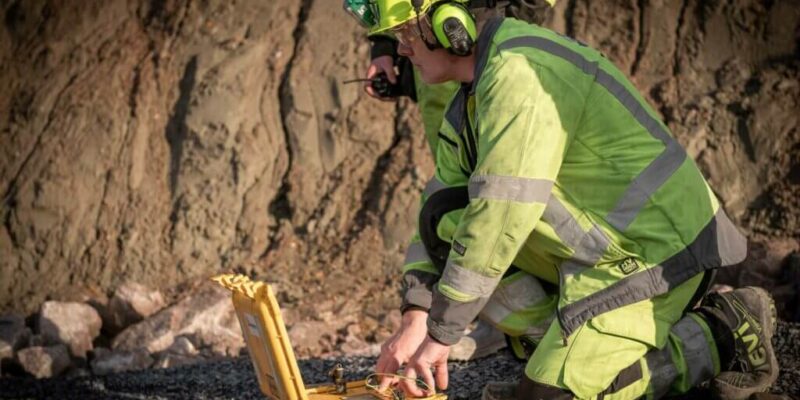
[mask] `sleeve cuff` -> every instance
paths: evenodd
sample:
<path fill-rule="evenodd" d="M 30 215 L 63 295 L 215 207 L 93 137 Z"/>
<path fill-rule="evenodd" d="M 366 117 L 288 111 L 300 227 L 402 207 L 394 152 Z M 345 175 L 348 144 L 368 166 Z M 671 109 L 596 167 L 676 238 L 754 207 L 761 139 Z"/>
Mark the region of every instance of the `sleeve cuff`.
<path fill-rule="evenodd" d="M 379 35 L 374 36 L 368 37 L 372 44 L 370 51 L 370 58 L 374 59 L 378 57 L 387 55 L 392 56 L 393 59 L 396 59 L 398 55 L 397 52 L 397 41 L 387 36 Z"/>
<path fill-rule="evenodd" d="M 428 330 L 428 334 L 434 339 L 446 345 L 452 345 L 456 343 L 461 339 L 468 324 L 475 319 L 488 300 L 490 296 L 480 297 L 472 301 L 462 302 L 451 299 L 445 296 L 437 290 L 432 297 L 432 303 L 427 322 Z"/>
<path fill-rule="evenodd" d="M 459 342 L 459 341 L 463 335 L 463 330 L 460 332 L 455 332 L 451 330 L 446 329 L 429 317 L 427 321 L 428 331 L 428 335 L 433 339 L 445 345 L 452 346 Z"/>
<path fill-rule="evenodd" d="M 406 288 L 403 294 L 401 310 L 403 312 L 412 306 L 428 310 L 431 308 L 433 293 L 432 295 L 431 287 L 425 284 L 420 284 L 416 286 Z"/>
<path fill-rule="evenodd" d="M 401 312 L 406 311 L 409 307 L 414 306 L 427 310 L 431 308 L 433 297 L 432 289 L 434 285 L 439 279 L 438 275 L 425 271 L 412 269 L 403 274 L 403 286 Z"/>
<path fill-rule="evenodd" d="M 427 312 L 425 313 L 429 312 L 429 309 L 417 305 L 411 304 L 405 304 L 401 306 L 400 311 L 401 311 L 401 315 L 404 314 L 409 311 L 417 310 Z"/>

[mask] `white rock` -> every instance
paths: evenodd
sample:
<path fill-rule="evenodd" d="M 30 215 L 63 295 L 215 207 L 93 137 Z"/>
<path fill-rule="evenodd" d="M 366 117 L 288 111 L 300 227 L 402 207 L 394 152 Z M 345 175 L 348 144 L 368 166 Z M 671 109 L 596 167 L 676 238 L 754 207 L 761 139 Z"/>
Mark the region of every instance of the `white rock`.
<path fill-rule="evenodd" d="M 244 345 L 240 326 L 235 314 L 230 294 L 227 290 L 209 281 L 198 287 L 187 297 L 177 303 L 138 323 L 127 328 L 114 338 L 112 348 L 116 350 L 133 350 L 141 347 L 152 353 L 162 352 L 171 346 L 177 337 L 183 335 L 193 337 L 195 346 L 200 349 L 209 349 L 214 355 L 225 356 L 237 356 Z"/>
<path fill-rule="evenodd" d="M 87 352 L 93 348 L 92 342 L 99 335 L 102 324 L 101 318 L 95 309 L 87 304 L 71 302 L 62 302 L 48 301 L 43 304 L 39 317 L 39 331 L 48 343 L 64 343 L 69 347 L 71 354 L 77 357 L 85 358 Z"/>
<path fill-rule="evenodd" d="M 327 323 L 320 321 L 303 321 L 295 324 L 288 332 L 291 343 L 297 353 L 303 355 L 318 354 L 330 351 L 337 335 L 336 334 L 336 329 L 331 326 Z"/>
<path fill-rule="evenodd" d="M 17 360 L 24 370 L 37 378 L 46 378 L 56 376 L 70 366 L 70 360 L 69 353 L 65 345 L 60 344 L 55 346 L 43 347 L 39 346 L 26 348 L 21 350 L 17 353 Z"/>
<path fill-rule="evenodd" d="M 197 355 L 199 353 L 192 342 L 188 338 L 184 336 L 178 336 L 173 343 L 165 352 L 176 355 L 193 356 Z"/>
<path fill-rule="evenodd" d="M 157 360 L 154 365 L 155 368 L 169 368 L 184 365 L 194 364 L 204 360 L 190 339 L 184 336 L 178 336 L 170 347 L 156 356 Z"/>
<path fill-rule="evenodd" d="M 152 315 L 163 308 L 166 304 L 163 296 L 159 290 L 151 290 L 144 286 L 134 282 L 127 282 L 118 288 L 109 302 L 104 321 L 107 331 L 115 333 Z"/>

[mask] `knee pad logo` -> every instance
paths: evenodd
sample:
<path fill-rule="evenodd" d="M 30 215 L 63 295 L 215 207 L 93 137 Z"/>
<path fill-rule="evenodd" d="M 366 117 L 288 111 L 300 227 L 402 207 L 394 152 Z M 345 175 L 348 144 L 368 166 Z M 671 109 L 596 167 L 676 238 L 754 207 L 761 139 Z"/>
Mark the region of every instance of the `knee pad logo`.
<path fill-rule="evenodd" d="M 638 270 L 639 269 L 639 265 L 635 259 L 633 258 L 627 258 L 624 260 L 618 265 L 619 267 L 625 275 L 628 275 Z"/>

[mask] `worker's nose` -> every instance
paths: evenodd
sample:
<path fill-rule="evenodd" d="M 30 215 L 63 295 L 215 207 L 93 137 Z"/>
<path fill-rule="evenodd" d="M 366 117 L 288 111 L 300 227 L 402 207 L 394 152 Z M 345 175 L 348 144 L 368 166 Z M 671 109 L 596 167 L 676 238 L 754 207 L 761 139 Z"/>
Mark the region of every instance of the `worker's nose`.
<path fill-rule="evenodd" d="M 406 57 L 409 57 L 414 55 L 413 49 L 409 46 L 408 45 L 401 42 L 399 42 L 397 52 L 398 50 L 398 55 Z"/>

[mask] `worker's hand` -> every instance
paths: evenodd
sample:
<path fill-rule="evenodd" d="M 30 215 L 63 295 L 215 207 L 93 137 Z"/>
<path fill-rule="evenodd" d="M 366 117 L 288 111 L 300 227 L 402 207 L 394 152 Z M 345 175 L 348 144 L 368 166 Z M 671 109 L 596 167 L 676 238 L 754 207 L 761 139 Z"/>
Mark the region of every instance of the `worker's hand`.
<path fill-rule="evenodd" d="M 376 373 L 396 374 L 400 367 L 409 360 L 423 342 L 427 336 L 427 321 L 428 313 L 425 311 L 412 309 L 404 313 L 401 325 L 398 331 L 383 344 L 381 348 L 381 353 L 377 363 Z M 387 388 L 396 384 L 399 379 L 395 378 L 381 377 L 380 382 L 379 391 L 383 392 Z"/>
<path fill-rule="evenodd" d="M 385 73 L 390 83 L 395 84 L 397 83 L 397 77 L 394 68 L 394 60 L 392 56 L 388 55 L 380 56 L 373 59 L 367 71 L 367 79 L 371 79 L 377 76 L 381 73 Z M 394 101 L 394 99 L 379 96 L 373 89 L 369 81 L 365 83 L 364 88 L 367 94 L 377 99 L 384 101 Z"/>
<path fill-rule="evenodd" d="M 417 397 L 432 396 L 435 392 L 434 387 L 444 391 L 448 385 L 447 359 L 451 347 L 441 343 L 433 339 L 426 335 L 426 338 L 416 352 L 411 358 L 406 366 L 405 375 L 408 379 L 402 381 L 401 386 L 403 390 L 408 396 Z M 428 390 L 424 390 L 417 386 L 416 382 L 418 378 L 425 382 Z"/>

